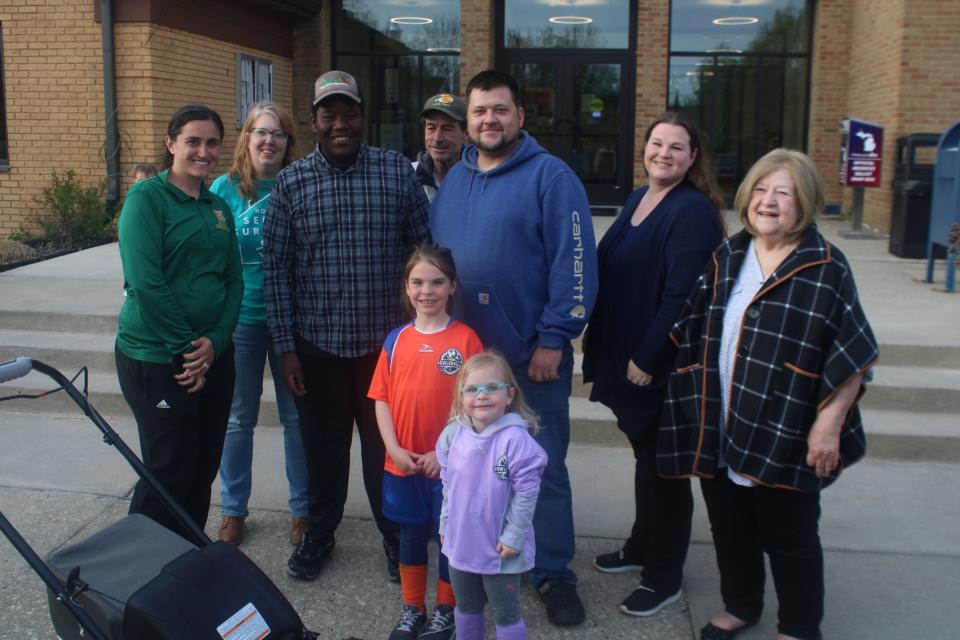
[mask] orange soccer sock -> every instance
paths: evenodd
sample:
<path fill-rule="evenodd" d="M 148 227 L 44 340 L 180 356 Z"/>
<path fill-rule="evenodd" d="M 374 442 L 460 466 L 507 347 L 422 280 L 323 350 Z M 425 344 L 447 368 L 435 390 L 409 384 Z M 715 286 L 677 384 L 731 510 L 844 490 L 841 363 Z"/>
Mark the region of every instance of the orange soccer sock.
<path fill-rule="evenodd" d="M 404 604 L 410 604 L 418 606 L 421 611 L 425 610 L 426 580 L 427 576 L 427 565 L 410 565 L 400 564 L 399 566 L 401 581 L 402 599 Z"/>
<path fill-rule="evenodd" d="M 452 607 L 456 607 L 456 599 L 450 582 L 438 578 L 437 585 L 437 605 L 448 605 Z"/>

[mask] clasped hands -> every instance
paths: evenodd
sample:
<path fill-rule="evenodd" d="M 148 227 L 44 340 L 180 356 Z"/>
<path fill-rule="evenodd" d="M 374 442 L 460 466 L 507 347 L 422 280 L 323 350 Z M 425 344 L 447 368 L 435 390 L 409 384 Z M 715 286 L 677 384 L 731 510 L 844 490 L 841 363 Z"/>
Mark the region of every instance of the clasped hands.
<path fill-rule="evenodd" d="M 183 371 L 174 376 L 178 384 L 186 388 L 187 393 L 191 394 L 200 391 L 204 386 L 206 380 L 205 376 L 213 362 L 215 356 L 212 341 L 206 337 L 201 337 L 191 342 L 195 349 L 183 354 Z"/>

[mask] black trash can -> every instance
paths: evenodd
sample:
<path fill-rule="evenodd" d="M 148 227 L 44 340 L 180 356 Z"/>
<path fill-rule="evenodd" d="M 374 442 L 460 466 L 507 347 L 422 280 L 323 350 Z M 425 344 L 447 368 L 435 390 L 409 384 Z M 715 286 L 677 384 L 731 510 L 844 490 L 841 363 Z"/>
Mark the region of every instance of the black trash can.
<path fill-rule="evenodd" d="M 898 257 L 919 259 L 926 258 L 927 244 L 929 233 L 933 174 L 934 164 L 917 157 L 918 148 L 932 147 L 935 151 L 940 135 L 932 133 L 917 133 L 897 138 L 897 163 L 892 184 L 893 192 L 893 204 L 890 229 L 889 252 Z"/>

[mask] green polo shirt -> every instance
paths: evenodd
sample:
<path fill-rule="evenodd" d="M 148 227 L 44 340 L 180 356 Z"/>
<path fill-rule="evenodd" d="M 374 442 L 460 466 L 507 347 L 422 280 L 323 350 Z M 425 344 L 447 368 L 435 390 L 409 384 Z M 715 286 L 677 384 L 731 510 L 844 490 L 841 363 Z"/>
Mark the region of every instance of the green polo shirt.
<path fill-rule="evenodd" d="M 130 358 L 155 363 L 167 363 L 171 355 L 193 350 L 190 342 L 202 336 L 210 338 L 217 356 L 228 346 L 238 318 L 243 291 L 241 266 L 233 218 L 225 202 L 203 186 L 196 200 L 167 181 L 168 172 L 164 171 L 154 177 L 136 184 L 128 191 L 119 220 L 119 247 L 123 267 L 125 300 L 119 316 L 117 343 L 120 350 Z"/>

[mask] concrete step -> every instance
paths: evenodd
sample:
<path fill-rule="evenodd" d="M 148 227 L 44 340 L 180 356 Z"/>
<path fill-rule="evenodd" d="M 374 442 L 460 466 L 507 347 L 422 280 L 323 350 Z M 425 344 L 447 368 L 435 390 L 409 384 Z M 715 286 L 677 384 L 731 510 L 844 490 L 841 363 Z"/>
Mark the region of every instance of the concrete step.
<path fill-rule="evenodd" d="M 945 413 L 881 410 L 864 407 L 864 420 L 868 435 L 869 458 L 960 463 L 960 428 L 956 413 Z M 570 401 L 571 423 L 571 442 L 575 444 L 629 450 L 628 440 L 617 427 L 614 415 L 605 406 L 574 396 Z M 89 399 L 102 415 L 130 419 L 130 412 L 113 374 L 91 371 L 89 375 Z M 2 408 L 27 413 L 51 413 L 71 415 L 78 411 L 74 402 L 61 392 L 38 399 L 20 399 L 2 403 Z M 0 385 L 0 395 L 33 394 L 51 389 L 53 385 L 49 379 L 34 372 L 19 380 Z M 272 385 L 265 385 L 261 405 L 260 424 L 262 428 L 274 429 L 280 427 Z M 82 389 L 82 378 L 74 384 Z"/>

